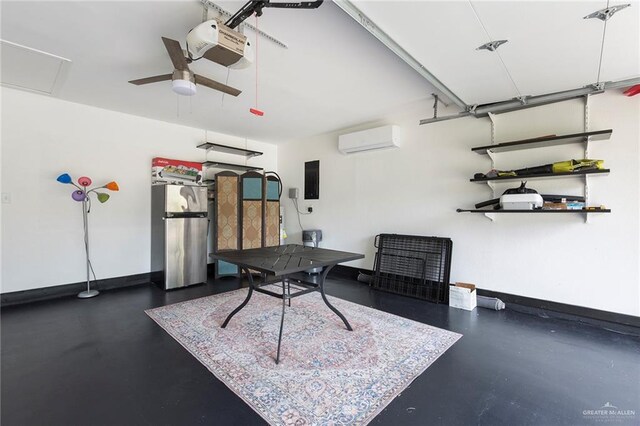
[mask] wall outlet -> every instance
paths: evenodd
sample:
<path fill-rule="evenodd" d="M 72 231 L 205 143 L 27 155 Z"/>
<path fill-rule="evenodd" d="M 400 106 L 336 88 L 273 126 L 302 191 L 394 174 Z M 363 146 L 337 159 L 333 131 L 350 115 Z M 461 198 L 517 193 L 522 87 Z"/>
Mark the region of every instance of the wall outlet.
<path fill-rule="evenodd" d="M 313 211 L 313 207 L 309 206 L 307 208 L 307 212 L 310 213 L 314 212 Z"/>
<path fill-rule="evenodd" d="M 1 193 L 1 203 L 6 204 L 10 204 L 11 202 L 11 194 L 9 193 Z"/>
<path fill-rule="evenodd" d="M 289 188 L 289 198 L 292 199 L 297 199 L 298 197 L 298 188 Z"/>

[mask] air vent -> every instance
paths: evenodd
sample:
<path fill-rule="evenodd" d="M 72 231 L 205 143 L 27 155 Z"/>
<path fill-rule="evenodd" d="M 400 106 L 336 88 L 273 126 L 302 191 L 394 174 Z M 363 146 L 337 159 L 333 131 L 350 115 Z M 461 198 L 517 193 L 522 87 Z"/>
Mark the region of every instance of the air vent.
<path fill-rule="evenodd" d="M 42 94 L 57 95 L 65 80 L 71 64 L 71 60 L 4 40 L 0 40 L 1 46 L 1 70 L 2 84 L 8 87 L 31 91 Z"/>

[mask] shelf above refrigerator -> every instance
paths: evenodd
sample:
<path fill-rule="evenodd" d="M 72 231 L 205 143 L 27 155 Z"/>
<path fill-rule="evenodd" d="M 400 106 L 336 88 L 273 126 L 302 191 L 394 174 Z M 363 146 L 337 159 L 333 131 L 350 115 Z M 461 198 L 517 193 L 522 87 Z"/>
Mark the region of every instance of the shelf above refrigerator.
<path fill-rule="evenodd" d="M 205 167 L 216 168 L 224 170 L 239 170 L 237 171 L 263 170 L 263 168 L 254 166 L 243 165 L 226 163 L 215 161 L 206 161 L 201 164 Z"/>
<path fill-rule="evenodd" d="M 249 158 L 262 155 L 264 154 L 261 152 L 240 148 L 219 144 L 208 142 L 206 142 L 197 146 L 197 148 L 204 149 L 208 151 L 213 151 L 231 154 L 241 155 Z"/>

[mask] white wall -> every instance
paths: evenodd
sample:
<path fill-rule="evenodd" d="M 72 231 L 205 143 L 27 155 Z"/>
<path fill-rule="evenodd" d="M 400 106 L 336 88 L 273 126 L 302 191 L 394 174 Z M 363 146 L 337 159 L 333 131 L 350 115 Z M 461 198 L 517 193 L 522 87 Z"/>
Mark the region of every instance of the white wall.
<path fill-rule="evenodd" d="M 208 154 L 195 147 L 205 140 L 205 131 L 147 119 L 2 87 L 1 192 L 11 194 L 11 204 L 1 204 L 2 244 L 2 293 L 84 281 L 85 277 L 81 206 L 70 198 L 72 187 L 56 183 L 56 176 L 67 171 L 75 179 L 83 175 L 91 177 L 96 184 L 116 179 L 121 189 L 105 205 L 95 202 L 89 217 L 92 261 L 98 279 L 149 272 L 150 240 L 150 177 L 151 159 L 156 156 L 203 162 Z M 207 132 L 208 141 L 243 147 L 264 152 L 263 156 L 251 160 L 251 164 L 275 171 L 277 164 L 277 146 L 212 132 Z M 209 153 L 207 158 L 232 163 L 243 163 L 245 158 L 230 154 Z"/>
<path fill-rule="evenodd" d="M 3 270 L 2 263 L 3 256 L 2 253 L 2 246 L 3 236 L 2 228 L 3 230 L 2 221 L 3 202 L 0 199 L 0 289 L 2 289 L 3 282 L 2 277 L 3 276 L 2 271 Z M 2 141 L 0 136 L 0 165 L 2 165 L 2 151 L 3 153 L 2 145 Z M 0 193 L 2 193 L 2 174 L 0 168 Z M 2 102 L 0 102 L 0 117 L 2 117 Z M 0 129 L 2 126 L 2 122 L 0 119 Z"/>
<path fill-rule="evenodd" d="M 373 246 L 374 235 L 381 233 L 400 233 L 449 237 L 453 239 L 452 281 L 475 282 L 480 288 L 632 315 L 640 316 L 640 214 L 640 127 L 640 97 L 628 98 L 618 93 L 608 93 L 591 97 L 590 130 L 613 128 L 611 140 L 591 142 L 590 158 L 605 159 L 605 165 L 613 171 L 608 175 L 589 178 L 591 204 L 612 207 L 613 214 L 594 214 L 586 225 L 582 215 L 500 215 L 494 223 L 480 214 L 456 213 L 456 208 L 473 208 L 473 204 L 492 198 L 488 185 L 468 182 L 475 172 L 487 172 L 490 168 L 490 159 L 469 151 L 472 147 L 491 143 L 489 119 L 466 118 L 419 126 L 418 121 L 431 115 L 431 101 L 409 107 L 397 114 L 352 130 L 383 124 L 399 124 L 404 130 L 403 148 L 343 156 L 337 150 L 337 132 L 279 146 L 278 155 L 279 172 L 286 187 L 303 188 L 304 161 L 320 160 L 320 201 L 300 201 L 301 211 L 312 205 L 315 213 L 301 218 L 304 228 L 323 228 L 325 247 L 366 253 L 365 260 L 351 262 L 350 266 L 372 269 L 375 250 Z M 497 116 L 497 142 L 553 134 L 565 134 L 583 131 L 583 102 L 576 100 Z M 501 169 L 512 169 L 583 157 L 582 145 L 567 146 L 500 154 L 496 166 Z M 531 180 L 528 185 L 542 193 L 564 193 L 582 195 L 582 180 L 578 178 Z M 300 231 L 292 202 L 284 198 L 286 229 L 290 242 L 300 241 Z M 519 185 L 517 180 L 498 186 L 499 195 L 506 188 Z"/>

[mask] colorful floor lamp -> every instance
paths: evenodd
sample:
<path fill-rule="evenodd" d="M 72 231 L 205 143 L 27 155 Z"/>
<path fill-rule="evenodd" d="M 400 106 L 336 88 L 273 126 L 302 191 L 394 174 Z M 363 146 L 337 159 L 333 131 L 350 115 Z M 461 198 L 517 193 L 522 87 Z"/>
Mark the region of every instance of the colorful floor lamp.
<path fill-rule="evenodd" d="M 87 190 L 87 187 L 93 183 L 89 177 L 79 177 L 78 184 L 74 183 L 70 175 L 65 173 L 57 177 L 57 181 L 64 184 L 70 184 L 78 188 L 72 192 L 72 199 L 82 203 L 83 209 L 84 242 L 85 246 L 87 283 L 87 290 L 83 291 L 78 294 L 78 298 L 89 298 L 97 296 L 99 292 L 90 288 L 90 272 L 93 272 L 94 281 L 98 281 L 92 267 L 89 255 L 88 213 L 90 213 L 91 205 L 90 193 L 95 193 L 99 202 L 104 203 L 110 198 L 110 194 L 96 191 L 103 188 L 113 191 L 119 191 L 118 185 L 114 180 L 102 186 Z"/>

